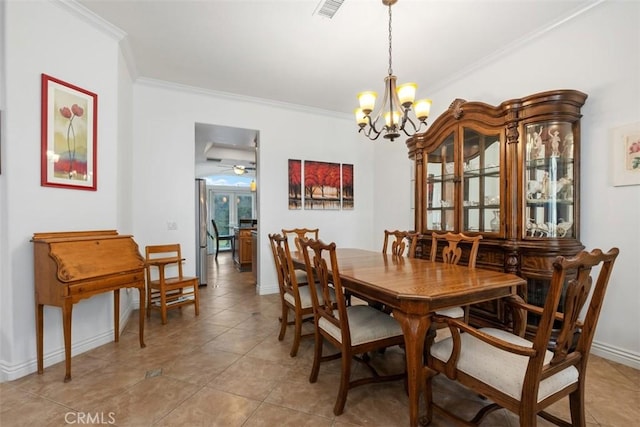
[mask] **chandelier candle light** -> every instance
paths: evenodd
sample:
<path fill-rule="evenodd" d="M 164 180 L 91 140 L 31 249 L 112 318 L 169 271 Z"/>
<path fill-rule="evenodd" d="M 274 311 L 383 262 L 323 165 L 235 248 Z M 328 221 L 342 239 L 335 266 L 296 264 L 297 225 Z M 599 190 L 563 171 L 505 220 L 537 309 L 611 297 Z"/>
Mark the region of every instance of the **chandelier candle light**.
<path fill-rule="evenodd" d="M 396 87 L 396 77 L 392 72 L 392 16 L 391 7 L 398 0 L 382 0 L 383 4 L 389 8 L 389 24 L 388 28 L 389 34 L 389 60 L 388 75 L 385 79 L 385 91 L 383 101 L 378 110 L 374 112 L 377 93 L 372 91 L 360 92 L 358 96 L 360 107 L 355 110 L 356 121 L 359 127 L 359 132 L 363 132 L 370 140 L 375 140 L 383 133 L 385 138 L 392 141 L 400 136 L 400 131 L 404 132 L 407 136 L 411 136 L 421 130 L 423 123 L 426 127 L 426 121 L 429 115 L 431 104 L 431 99 L 423 99 L 414 102 L 417 88 L 416 83 L 406 83 Z M 382 128 L 375 127 L 382 116 L 385 124 Z M 408 115 L 413 108 L 418 124 Z"/>

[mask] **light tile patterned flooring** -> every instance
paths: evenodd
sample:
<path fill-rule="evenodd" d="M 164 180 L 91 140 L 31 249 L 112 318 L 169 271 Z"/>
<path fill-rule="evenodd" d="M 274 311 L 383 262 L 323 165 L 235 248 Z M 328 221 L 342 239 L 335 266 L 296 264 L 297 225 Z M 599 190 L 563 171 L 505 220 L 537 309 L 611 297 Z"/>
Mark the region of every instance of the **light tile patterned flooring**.
<path fill-rule="evenodd" d="M 339 361 L 322 365 L 318 382 L 314 384 L 307 382 L 312 360 L 312 339 L 303 339 L 298 356 L 292 359 L 289 355 L 292 332 L 290 326 L 284 341 L 277 340 L 280 305 L 277 295 L 259 296 L 255 294 L 251 273 L 239 273 L 233 268 L 229 253 L 220 253 L 217 265 L 212 263 L 208 287 L 201 288 L 200 316 L 195 317 L 192 306 L 170 312 L 168 325 L 161 325 L 159 313 L 154 312 L 145 327 L 146 349 L 138 348 L 137 315 L 133 314 L 118 344 L 110 343 L 72 358 L 72 382 L 63 383 L 64 363 L 46 367 L 43 375 L 32 374 L 14 381 L 0 384 L 0 423 L 1 427 L 20 426 L 52 426 L 97 424 L 124 426 L 402 426 L 408 425 L 407 399 L 401 382 L 363 386 L 350 391 L 344 413 L 336 418 L 332 412 L 339 379 Z M 587 426 L 633 426 L 640 420 L 640 371 L 593 356 L 590 360 L 586 394 Z M 476 395 L 438 376 L 433 392 L 442 404 L 462 415 L 470 414 L 483 403 Z M 482 426 L 518 426 L 518 418 L 502 409 L 490 415 Z M 403 368 L 403 353 L 396 348 L 374 357 L 390 370 Z M 567 399 L 554 405 L 554 413 L 567 414 Z M 431 425 L 439 427 L 451 424 L 437 416 Z M 551 425 L 539 418 L 539 426 Z"/>

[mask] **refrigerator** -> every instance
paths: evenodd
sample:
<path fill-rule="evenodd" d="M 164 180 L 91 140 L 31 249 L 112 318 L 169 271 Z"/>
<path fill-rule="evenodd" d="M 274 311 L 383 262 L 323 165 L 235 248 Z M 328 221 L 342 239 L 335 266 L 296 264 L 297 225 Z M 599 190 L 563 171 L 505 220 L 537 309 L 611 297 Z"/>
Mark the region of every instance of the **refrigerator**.
<path fill-rule="evenodd" d="M 206 180 L 202 179 L 195 179 L 195 198 L 196 204 L 195 208 L 196 216 L 196 253 L 196 273 L 199 279 L 200 286 L 207 286 L 207 273 L 208 267 L 207 262 L 208 216 L 207 195 Z"/>

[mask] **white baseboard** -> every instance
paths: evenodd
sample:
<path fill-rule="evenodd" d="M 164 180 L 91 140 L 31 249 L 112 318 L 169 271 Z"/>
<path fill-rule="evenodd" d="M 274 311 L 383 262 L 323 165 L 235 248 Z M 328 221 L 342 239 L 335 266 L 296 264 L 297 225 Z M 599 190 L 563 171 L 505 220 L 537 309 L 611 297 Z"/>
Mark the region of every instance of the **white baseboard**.
<path fill-rule="evenodd" d="M 5 361 L 0 361 L 0 382 L 12 381 L 37 371 L 37 357 L 33 358 L 23 362 L 12 364 Z M 76 342 L 72 342 L 71 354 L 75 356 L 83 353 L 110 342 L 114 341 L 114 331 L 111 329 L 98 335 L 90 337 L 82 341 Z M 63 346 L 43 354 L 43 358 L 45 373 L 47 367 L 65 360 L 65 354 Z M 135 308 L 132 304 L 128 304 L 122 311 L 120 315 L 120 334 L 126 325 L 132 312 Z"/>
<path fill-rule="evenodd" d="M 269 294 L 279 293 L 279 288 L 278 284 L 274 284 L 265 286 L 261 286 L 260 284 L 256 284 L 256 290 L 259 295 L 271 295 Z"/>
<path fill-rule="evenodd" d="M 640 354 L 630 352 L 630 351 L 622 349 L 594 341 L 591 348 L 591 353 L 597 356 L 628 366 L 635 369 L 640 370 Z"/>

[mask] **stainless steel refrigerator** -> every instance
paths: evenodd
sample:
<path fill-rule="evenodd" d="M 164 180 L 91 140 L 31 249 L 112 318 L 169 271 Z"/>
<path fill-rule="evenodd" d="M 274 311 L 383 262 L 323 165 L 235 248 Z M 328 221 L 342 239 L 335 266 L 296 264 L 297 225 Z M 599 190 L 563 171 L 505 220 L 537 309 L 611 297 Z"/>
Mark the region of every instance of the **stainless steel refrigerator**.
<path fill-rule="evenodd" d="M 202 179 L 195 179 L 195 196 L 196 204 L 195 208 L 196 214 L 196 273 L 200 281 L 200 286 L 207 285 L 207 262 L 208 216 L 207 195 L 206 180 Z"/>

